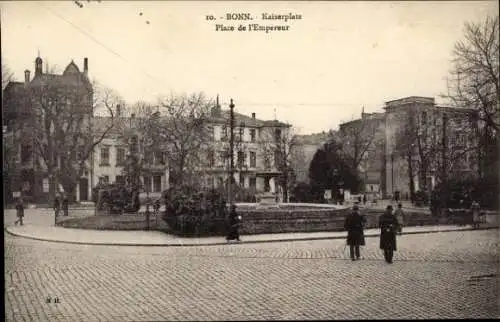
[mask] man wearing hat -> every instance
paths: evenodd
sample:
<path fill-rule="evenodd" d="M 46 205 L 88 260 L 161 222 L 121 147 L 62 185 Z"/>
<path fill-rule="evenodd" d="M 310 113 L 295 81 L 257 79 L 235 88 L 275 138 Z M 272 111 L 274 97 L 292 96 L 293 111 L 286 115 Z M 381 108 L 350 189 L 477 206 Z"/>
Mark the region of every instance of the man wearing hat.
<path fill-rule="evenodd" d="M 364 246 L 365 242 L 363 228 L 364 224 L 366 220 L 364 216 L 360 214 L 358 205 L 354 205 L 352 212 L 346 217 L 344 225 L 344 229 L 348 232 L 347 237 L 347 243 L 350 247 L 350 257 L 354 262 L 356 259 L 360 260 L 360 246 Z"/>

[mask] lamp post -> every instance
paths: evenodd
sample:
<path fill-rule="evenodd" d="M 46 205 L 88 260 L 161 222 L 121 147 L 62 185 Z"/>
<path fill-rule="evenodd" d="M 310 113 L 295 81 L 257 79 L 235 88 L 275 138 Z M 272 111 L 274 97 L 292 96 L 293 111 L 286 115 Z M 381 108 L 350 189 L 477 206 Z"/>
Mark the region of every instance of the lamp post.
<path fill-rule="evenodd" d="M 230 210 L 233 202 L 232 190 L 232 186 L 234 169 L 234 114 L 234 108 L 235 106 L 233 102 L 233 98 L 232 100 L 231 98 L 229 108 L 230 106 L 230 162 L 229 181 L 228 194 L 229 204 Z"/>

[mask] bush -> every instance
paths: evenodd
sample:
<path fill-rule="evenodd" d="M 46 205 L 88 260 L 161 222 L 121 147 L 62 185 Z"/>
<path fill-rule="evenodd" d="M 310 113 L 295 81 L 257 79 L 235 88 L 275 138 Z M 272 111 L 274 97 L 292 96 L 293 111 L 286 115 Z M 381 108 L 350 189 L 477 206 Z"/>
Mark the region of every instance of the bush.
<path fill-rule="evenodd" d="M 251 189 L 242 187 L 238 185 L 235 185 L 234 192 L 234 200 L 237 202 L 253 203 L 256 202 L 255 192 Z"/>
<path fill-rule="evenodd" d="M 164 192 L 163 196 L 165 203 L 166 210 L 163 218 L 172 230 L 175 233 L 183 235 L 217 235 L 226 233 L 226 227 L 225 223 L 226 213 L 226 201 L 223 194 L 219 191 L 214 189 L 210 190 L 200 190 L 191 186 L 176 186 Z"/>
<path fill-rule="evenodd" d="M 446 183 L 442 183 L 436 186 L 432 194 L 432 203 L 434 208 L 438 207 L 442 204 L 445 208 L 456 209 L 466 209 L 470 208 L 472 201 L 476 200 L 480 203 L 481 207 L 487 209 L 498 209 L 499 205 L 499 184 L 497 179 L 492 177 L 481 179 L 473 179 L 469 178 L 449 179 Z"/>
<path fill-rule="evenodd" d="M 314 198 L 312 194 L 311 187 L 311 185 L 307 183 L 301 182 L 300 181 L 292 190 L 292 194 L 291 198 L 290 198 L 292 202 L 302 202 L 306 203 L 308 202 L 312 202 Z"/>
<path fill-rule="evenodd" d="M 414 202 L 416 206 L 420 206 L 427 205 L 429 202 L 429 195 L 427 192 L 418 190 L 420 191 L 415 192 L 414 197 Z"/>

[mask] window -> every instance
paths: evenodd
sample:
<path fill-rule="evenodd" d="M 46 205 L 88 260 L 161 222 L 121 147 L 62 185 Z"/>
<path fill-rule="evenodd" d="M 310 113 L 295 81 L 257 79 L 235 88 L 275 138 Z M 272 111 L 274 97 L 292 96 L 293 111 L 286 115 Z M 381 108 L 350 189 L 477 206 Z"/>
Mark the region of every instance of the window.
<path fill-rule="evenodd" d="M 208 151 L 208 166 L 211 168 L 215 166 L 215 159 L 214 152 L 215 151 L 212 150 Z"/>
<path fill-rule="evenodd" d="M 256 166 L 256 152 L 252 152 L 254 151 L 250 152 L 250 166 L 251 168 L 255 168 Z"/>
<path fill-rule="evenodd" d="M 213 185 L 214 181 L 212 177 L 210 177 L 206 179 L 206 186 L 209 188 L 213 188 Z"/>
<path fill-rule="evenodd" d="M 254 129 L 250 129 L 251 142 L 255 143 L 256 141 L 256 130 Z"/>
<path fill-rule="evenodd" d="M 279 150 L 275 150 L 274 153 L 274 162 L 276 167 L 279 167 L 280 166 L 282 162 L 281 153 Z"/>
<path fill-rule="evenodd" d="M 219 151 L 218 154 L 217 166 L 219 167 L 223 167 L 226 159 L 226 152 L 224 151 Z"/>
<path fill-rule="evenodd" d="M 239 175 L 239 185 L 242 187 L 244 187 L 244 182 L 245 184 L 244 180 L 244 176 L 242 172 L 240 172 Z"/>
<path fill-rule="evenodd" d="M 423 111 L 421 115 L 421 125 L 424 126 L 427 124 L 427 112 L 425 111 Z"/>
<path fill-rule="evenodd" d="M 221 140 L 223 141 L 227 141 L 228 139 L 228 129 L 226 125 L 223 125 L 222 127 L 221 136 Z"/>
<path fill-rule="evenodd" d="M 76 155 L 76 159 L 77 161 L 81 161 L 84 157 L 85 152 L 85 148 L 82 146 L 78 146 Z"/>
<path fill-rule="evenodd" d="M 278 142 L 281 140 L 281 129 L 275 129 L 275 141 Z"/>
<path fill-rule="evenodd" d="M 135 135 L 131 137 L 130 144 L 130 151 L 133 155 L 134 154 L 138 153 L 138 137 Z"/>
<path fill-rule="evenodd" d="M 120 175 L 117 175 L 115 181 L 118 184 L 125 184 L 125 180 L 124 176 Z"/>
<path fill-rule="evenodd" d="M 32 149 L 31 145 L 25 144 L 24 143 L 21 147 L 21 162 L 23 163 L 27 162 L 31 160 L 32 150 Z"/>
<path fill-rule="evenodd" d="M 125 163 L 125 149 L 123 148 L 117 148 L 116 153 L 116 165 L 119 166 L 123 166 Z"/>
<path fill-rule="evenodd" d="M 144 157 L 143 162 L 147 164 L 152 164 L 153 162 L 153 152 L 151 151 L 145 151 L 144 153 Z"/>
<path fill-rule="evenodd" d="M 155 164 L 158 165 L 163 165 L 165 164 L 164 160 L 164 156 L 163 152 L 157 151 L 155 151 L 154 154 Z"/>
<path fill-rule="evenodd" d="M 240 142 L 243 142 L 244 140 L 244 127 L 240 127 L 239 130 L 239 138 Z"/>
<path fill-rule="evenodd" d="M 103 166 L 108 166 L 110 165 L 109 161 L 110 155 L 110 151 L 109 146 L 104 146 L 106 147 L 102 147 L 100 152 L 100 165 Z"/>
<path fill-rule="evenodd" d="M 161 176 L 159 175 L 155 175 L 153 179 L 153 191 L 156 192 L 161 192 Z"/>
<path fill-rule="evenodd" d="M 245 162 L 245 153 L 242 151 L 238 151 L 237 158 L 237 163 L 239 168 L 241 168 L 245 166 L 246 165 Z"/>
<path fill-rule="evenodd" d="M 151 178 L 149 176 L 145 176 L 143 179 L 143 187 L 146 192 L 151 192 Z"/>
<path fill-rule="evenodd" d="M 219 187 L 223 187 L 224 183 L 224 179 L 221 177 L 219 177 L 218 180 L 218 185 Z"/>
<path fill-rule="evenodd" d="M 102 184 L 108 184 L 109 182 L 109 177 L 108 175 L 104 175 L 99 178 L 99 182 Z"/>
<path fill-rule="evenodd" d="M 250 189 L 255 190 L 255 189 L 257 186 L 257 179 L 255 178 L 250 178 Z"/>

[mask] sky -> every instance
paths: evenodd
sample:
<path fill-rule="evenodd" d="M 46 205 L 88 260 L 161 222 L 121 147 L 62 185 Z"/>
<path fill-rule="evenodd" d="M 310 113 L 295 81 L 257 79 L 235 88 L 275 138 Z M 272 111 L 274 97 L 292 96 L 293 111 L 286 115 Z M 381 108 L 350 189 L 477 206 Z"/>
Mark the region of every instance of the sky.
<path fill-rule="evenodd" d="M 61 71 L 73 60 L 82 71 L 84 57 L 88 57 L 90 78 L 118 92 L 129 104 L 139 100 L 154 102 L 163 94 L 203 92 L 212 99 L 219 95 L 223 108 L 227 108 L 230 99 L 234 99 L 235 111 L 249 115 L 254 112 L 261 119 L 277 119 L 291 123 L 302 134 L 315 133 L 338 128 L 339 124 L 359 117 L 362 109 L 366 112 L 381 112 L 385 102 L 409 96 L 435 97 L 440 104 L 439 95 L 446 92 L 446 78 L 450 70 L 453 45 L 463 37 L 464 22 L 481 22 L 486 16 L 498 14 L 498 1 L 387 2 L 299 1 L 202 1 L 102 1 L 82 1 L 83 8 L 70 1 L 46 2 L 0 1 L 2 63 L 7 65 L 18 81 L 23 81 L 25 68 L 34 73 L 34 61 L 39 52 L 44 63 Z M 288 26 L 287 30 L 262 31 L 248 30 L 251 23 L 263 26 Z M 263 14 L 294 15 L 295 20 L 263 20 Z M 253 20 L 226 20 L 226 14 L 247 12 Z M 235 31 L 222 31 L 215 25 L 234 26 Z M 247 29 L 238 31 L 240 24 Z"/>

